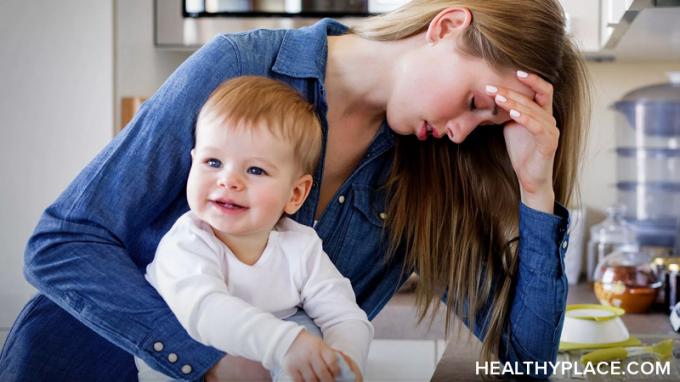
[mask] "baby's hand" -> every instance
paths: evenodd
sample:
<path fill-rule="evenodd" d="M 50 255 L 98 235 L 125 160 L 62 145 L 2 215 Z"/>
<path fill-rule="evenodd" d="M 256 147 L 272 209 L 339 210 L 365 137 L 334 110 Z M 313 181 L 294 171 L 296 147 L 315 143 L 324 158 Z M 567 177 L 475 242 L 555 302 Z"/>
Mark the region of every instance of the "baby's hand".
<path fill-rule="evenodd" d="M 318 337 L 314 336 L 303 330 L 297 337 L 286 354 L 283 361 L 283 367 L 296 382 L 331 382 L 335 381 L 335 376 L 341 372 L 338 364 L 336 351 L 329 347 Z"/>
<path fill-rule="evenodd" d="M 344 353 L 342 352 L 338 352 L 343 358 L 348 365 L 351 370 L 354 374 L 355 378 L 355 382 L 363 382 L 363 377 L 359 368 L 357 364 L 348 356 Z"/>

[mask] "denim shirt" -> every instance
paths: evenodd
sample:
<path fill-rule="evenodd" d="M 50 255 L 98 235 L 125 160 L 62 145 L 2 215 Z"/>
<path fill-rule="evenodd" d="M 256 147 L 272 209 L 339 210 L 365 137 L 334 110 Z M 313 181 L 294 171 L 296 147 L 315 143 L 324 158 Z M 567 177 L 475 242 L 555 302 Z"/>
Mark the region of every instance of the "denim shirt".
<path fill-rule="evenodd" d="M 332 20 L 326 19 L 312 26 L 295 30 L 263 30 L 218 36 L 187 59 L 143 106 L 133 120 L 80 174 L 44 213 L 27 246 L 25 273 L 28 280 L 52 300 L 102 336 L 172 377 L 184 379 L 198 379 L 223 356 L 222 352 L 194 341 L 180 325 L 165 303 L 143 277 L 145 266 L 151 261 L 158 242 L 179 216 L 188 210 L 185 189 L 191 162 L 190 153 L 197 113 L 212 91 L 224 80 L 241 75 L 261 75 L 280 80 L 295 88 L 316 106 L 325 137 L 327 130 L 324 78 L 327 55 L 327 36 L 346 33 L 347 27 Z M 393 153 L 393 134 L 385 122 L 358 166 L 337 192 L 315 226 L 325 250 L 338 268 L 351 281 L 359 304 L 371 319 L 377 315 L 407 276 L 402 270 L 404 255 L 398 253 L 390 263 L 385 260 L 386 242 L 383 235 L 385 195 L 380 189 L 389 174 Z M 564 315 L 567 289 L 563 258 L 566 249 L 568 212 L 557 203 L 554 215 L 533 210 L 520 203 L 519 269 L 506 333 L 502 337 L 500 359 L 512 361 L 555 361 Z M 323 155 L 308 199 L 293 219 L 312 226 L 318 202 Z M 484 312 L 478 315 L 475 334 L 480 337 L 485 331 Z M 181 362 L 168 362 L 168 353 L 176 353 Z"/>

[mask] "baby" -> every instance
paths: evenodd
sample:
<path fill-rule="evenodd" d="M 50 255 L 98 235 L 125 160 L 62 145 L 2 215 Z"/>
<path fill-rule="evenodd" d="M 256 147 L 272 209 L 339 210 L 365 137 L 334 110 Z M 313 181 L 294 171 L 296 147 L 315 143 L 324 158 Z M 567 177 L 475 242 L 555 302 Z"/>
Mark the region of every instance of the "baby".
<path fill-rule="evenodd" d="M 187 185 L 187 195 L 190 211 L 181 216 L 159 243 L 153 262 L 148 265 L 146 278 L 155 287 L 190 335 L 198 341 L 233 355 L 257 361 L 272 372 L 274 381 L 313 374 L 320 379 L 319 364 L 339 380 L 360 378 L 374 330 L 365 313 L 357 306 L 350 282 L 339 273 L 323 250 L 321 241 L 312 228 L 300 224 L 287 217 L 299 209 L 310 192 L 313 182 L 312 173 L 319 159 L 321 148 L 321 128 L 312 107 L 293 89 L 280 82 L 261 77 L 240 77 L 225 82 L 213 92 L 198 115 L 191 168 Z"/>

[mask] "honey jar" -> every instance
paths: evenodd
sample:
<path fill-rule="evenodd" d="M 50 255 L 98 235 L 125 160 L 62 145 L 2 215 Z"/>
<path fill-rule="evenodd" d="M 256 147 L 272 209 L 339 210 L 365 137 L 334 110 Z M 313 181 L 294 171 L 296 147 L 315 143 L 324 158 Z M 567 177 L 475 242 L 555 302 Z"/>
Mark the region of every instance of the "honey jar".
<path fill-rule="evenodd" d="M 635 246 L 620 248 L 604 258 L 597 266 L 594 277 L 594 288 L 595 294 L 601 304 L 623 308 L 628 313 L 642 313 L 647 312 L 656 299 L 658 291 L 662 284 L 658 279 L 652 265 L 653 263 L 649 255 Z"/>

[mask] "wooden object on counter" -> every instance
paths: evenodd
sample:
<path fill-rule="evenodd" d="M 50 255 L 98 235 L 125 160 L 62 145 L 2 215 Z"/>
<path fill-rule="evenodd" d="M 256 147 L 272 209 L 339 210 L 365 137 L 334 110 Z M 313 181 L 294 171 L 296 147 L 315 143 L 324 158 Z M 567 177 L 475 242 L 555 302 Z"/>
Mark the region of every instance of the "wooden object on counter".
<path fill-rule="evenodd" d="M 125 127 L 132 119 L 143 103 L 148 97 L 142 97 L 136 96 L 134 97 L 122 97 L 121 102 L 121 116 L 120 125 L 116 131 L 116 134 Z"/>
<path fill-rule="evenodd" d="M 482 380 L 481 376 L 476 375 L 475 364 L 481 351 L 481 342 L 474 336 L 467 342 L 464 334 L 460 340 L 453 338 L 449 340 L 442 358 L 436 368 L 431 381 L 437 382 L 458 381 L 469 381 Z M 670 324 L 668 313 L 654 311 L 646 314 L 625 314 L 622 318 L 631 335 L 643 337 L 650 335 L 666 336 L 677 339 L 679 335 L 674 332 Z M 585 283 L 569 286 L 567 304 L 581 304 L 598 303 L 593 292 L 592 285 Z"/>

